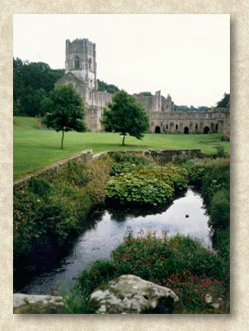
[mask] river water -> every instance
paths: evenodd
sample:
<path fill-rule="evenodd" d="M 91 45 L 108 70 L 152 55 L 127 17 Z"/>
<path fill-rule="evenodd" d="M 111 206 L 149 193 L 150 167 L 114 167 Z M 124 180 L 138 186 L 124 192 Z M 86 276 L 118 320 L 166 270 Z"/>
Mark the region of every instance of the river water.
<path fill-rule="evenodd" d="M 143 216 L 127 216 L 119 217 L 118 214 L 105 211 L 103 215 L 93 228 L 87 230 L 77 239 L 72 250 L 61 262 L 60 267 L 36 277 L 21 291 L 22 293 L 39 294 L 43 294 L 60 293 L 62 288 L 72 286 L 75 282 L 77 277 L 82 270 L 87 268 L 94 261 L 98 259 L 107 259 L 111 257 L 111 251 L 120 244 L 129 230 L 135 235 L 143 229 L 144 233 L 156 230 L 158 234 L 166 230 L 169 237 L 178 233 L 192 236 L 197 238 L 202 242 L 204 246 L 211 248 L 211 242 L 209 236 L 208 218 L 203 207 L 203 201 L 201 196 L 189 187 L 185 195 L 175 200 L 171 206 L 166 210 L 160 213 Z"/>

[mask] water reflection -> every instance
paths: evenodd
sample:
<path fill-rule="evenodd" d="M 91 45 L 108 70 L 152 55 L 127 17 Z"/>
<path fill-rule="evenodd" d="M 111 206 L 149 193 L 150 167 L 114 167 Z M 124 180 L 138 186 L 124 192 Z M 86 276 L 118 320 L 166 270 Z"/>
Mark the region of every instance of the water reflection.
<path fill-rule="evenodd" d="M 112 250 L 118 246 L 127 232 L 127 226 L 136 234 L 142 229 L 145 233 L 156 229 L 158 233 L 166 230 L 169 236 L 179 233 L 192 236 L 198 238 L 206 247 L 211 247 L 209 235 L 209 229 L 207 224 L 208 218 L 205 213 L 201 196 L 189 188 L 184 197 L 175 200 L 169 208 L 165 206 L 158 213 L 145 216 L 138 216 L 138 212 L 121 210 L 121 215 L 112 209 L 104 213 L 100 221 L 96 223 L 94 227 L 84 232 L 78 239 L 72 251 L 62 262 L 61 267 L 38 277 L 27 286 L 23 291 L 40 294 L 51 293 L 51 289 L 56 288 L 60 289 L 63 283 L 72 285 L 79 273 L 97 259 L 103 259 L 110 258 Z M 141 215 L 146 215 L 146 211 Z"/>

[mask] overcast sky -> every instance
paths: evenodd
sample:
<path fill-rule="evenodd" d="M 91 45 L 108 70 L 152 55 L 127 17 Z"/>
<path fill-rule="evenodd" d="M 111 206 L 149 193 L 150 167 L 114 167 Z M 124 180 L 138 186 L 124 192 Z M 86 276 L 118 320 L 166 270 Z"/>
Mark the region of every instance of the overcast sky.
<path fill-rule="evenodd" d="M 49 64 L 52 69 L 65 68 L 65 39 L 87 38 L 96 44 L 97 72 L 97 78 L 110 84 L 114 84 L 132 94 L 144 91 L 149 91 L 153 93 L 159 89 L 165 97 L 169 93 L 176 105 L 213 106 L 222 98 L 224 93 L 230 93 L 230 15 L 77 15 L 49 15 L 14 15 L 14 27 L 13 56 L 31 62 L 44 62 Z"/>

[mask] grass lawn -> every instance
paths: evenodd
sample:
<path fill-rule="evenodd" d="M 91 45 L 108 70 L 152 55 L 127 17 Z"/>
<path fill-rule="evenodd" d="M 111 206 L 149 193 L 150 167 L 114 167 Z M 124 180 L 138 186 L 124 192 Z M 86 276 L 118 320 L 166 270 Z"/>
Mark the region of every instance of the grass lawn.
<path fill-rule="evenodd" d="M 82 133 L 72 132 L 65 133 L 64 150 L 60 150 L 61 133 L 53 130 L 40 130 L 38 127 L 38 122 L 36 118 L 14 117 L 13 127 L 14 131 L 13 137 L 14 153 L 14 179 L 21 178 L 26 174 L 69 156 L 80 152 L 86 149 L 92 149 L 94 153 L 101 151 L 118 150 L 116 151 L 125 150 L 160 149 L 201 149 L 203 153 L 212 154 L 217 152 L 215 147 L 219 145 L 224 146 L 226 154 L 230 154 L 230 142 L 220 142 L 221 134 L 203 134 L 199 135 L 167 134 L 146 134 L 142 140 L 138 140 L 131 136 L 126 137 L 126 146 L 121 145 L 122 139 L 118 133 L 107 133 L 101 132 L 97 133 L 89 132 Z"/>

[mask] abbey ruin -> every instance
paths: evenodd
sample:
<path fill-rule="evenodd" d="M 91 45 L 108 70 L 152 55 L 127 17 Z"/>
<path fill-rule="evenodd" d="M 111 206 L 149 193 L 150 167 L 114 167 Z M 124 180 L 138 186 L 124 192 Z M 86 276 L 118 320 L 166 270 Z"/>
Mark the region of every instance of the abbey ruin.
<path fill-rule="evenodd" d="M 96 132 L 103 130 L 100 120 L 102 116 L 103 110 L 112 99 L 113 95 L 106 92 L 98 91 L 97 76 L 96 45 L 87 39 L 77 39 L 73 41 L 66 40 L 66 50 L 65 75 L 57 81 L 56 85 L 61 85 L 71 83 L 82 97 L 84 101 L 86 112 L 86 122 L 87 126 L 91 131 Z M 169 94 L 166 99 L 159 90 L 153 96 L 146 96 L 139 94 L 134 96 L 138 102 L 142 104 L 148 115 L 150 127 L 149 132 L 154 133 L 213 133 L 217 132 L 225 134 L 229 134 L 229 125 L 230 115 L 229 110 L 220 108 L 213 108 L 205 112 L 201 111 L 186 112 L 174 111 L 174 103 Z"/>

